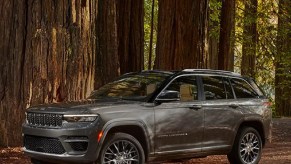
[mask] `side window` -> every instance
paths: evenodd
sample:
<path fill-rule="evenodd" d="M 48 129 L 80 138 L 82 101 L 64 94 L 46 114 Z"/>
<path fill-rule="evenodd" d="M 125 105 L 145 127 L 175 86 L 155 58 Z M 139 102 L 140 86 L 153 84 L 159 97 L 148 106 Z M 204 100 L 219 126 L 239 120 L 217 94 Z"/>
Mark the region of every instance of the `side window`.
<path fill-rule="evenodd" d="M 196 77 L 194 76 L 183 76 L 176 79 L 166 88 L 164 92 L 170 92 L 175 91 L 179 93 L 180 97 L 180 101 L 191 101 L 196 100 L 198 99 L 198 95 L 197 84 Z"/>
<path fill-rule="evenodd" d="M 202 76 L 204 91 L 205 99 L 208 100 L 225 99 L 227 98 L 226 94 L 224 81 L 222 77 L 210 76 Z"/>
<path fill-rule="evenodd" d="M 230 79 L 230 80 L 236 96 L 238 98 L 253 98 L 258 96 L 258 95 L 249 84 L 245 81 L 241 79 L 233 78 Z"/>

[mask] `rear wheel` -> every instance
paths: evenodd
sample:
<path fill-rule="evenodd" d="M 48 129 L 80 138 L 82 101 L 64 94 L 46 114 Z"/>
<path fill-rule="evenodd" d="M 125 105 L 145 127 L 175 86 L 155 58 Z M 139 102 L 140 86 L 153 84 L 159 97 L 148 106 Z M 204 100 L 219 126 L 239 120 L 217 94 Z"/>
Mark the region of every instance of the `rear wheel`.
<path fill-rule="evenodd" d="M 101 151 L 99 158 L 98 163 L 103 164 L 143 164 L 145 160 L 145 157 L 143 149 L 141 145 L 137 139 L 132 136 L 128 134 L 122 133 L 115 133 L 107 139 Z"/>
<path fill-rule="evenodd" d="M 257 130 L 251 127 L 245 127 L 240 130 L 239 131 L 237 136 L 236 137 L 232 150 L 230 154 L 228 154 L 228 159 L 230 163 L 235 164 L 256 164 L 260 161 L 262 150 L 262 142 L 261 137 Z"/>

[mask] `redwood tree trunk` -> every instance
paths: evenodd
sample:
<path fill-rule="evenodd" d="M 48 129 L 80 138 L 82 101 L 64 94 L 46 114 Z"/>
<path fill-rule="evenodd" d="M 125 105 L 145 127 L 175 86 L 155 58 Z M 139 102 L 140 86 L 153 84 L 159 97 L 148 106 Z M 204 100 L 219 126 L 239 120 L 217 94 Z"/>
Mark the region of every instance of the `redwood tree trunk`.
<path fill-rule="evenodd" d="M 96 89 L 105 84 L 111 81 L 116 78 L 119 74 L 119 66 L 118 49 L 117 30 L 116 15 L 117 17 L 116 10 L 116 0 L 99 0 L 98 7 L 97 30 L 97 49 L 96 56 L 95 85 L 95 89 Z"/>
<path fill-rule="evenodd" d="M 143 50 L 144 42 L 144 0 L 125 0 L 121 1 L 116 1 L 117 5 L 116 4 L 117 16 L 117 25 L 118 47 L 118 52 L 120 68 L 120 73 L 123 74 L 129 72 L 140 71 L 144 69 L 144 48 Z"/>
<path fill-rule="evenodd" d="M 209 16 L 208 18 L 209 22 L 209 26 L 208 31 L 209 29 L 209 44 L 208 48 L 209 54 L 207 65 L 207 68 L 212 69 L 218 69 L 218 59 L 219 41 L 219 32 L 215 29 L 217 29 L 221 26 L 219 26 L 219 22 L 215 20 L 211 19 L 211 16 L 216 15 L 218 15 L 218 9 L 212 8 L 210 7 L 209 10 Z M 211 3 L 211 1 L 209 2 Z M 211 6 L 211 4 L 209 5 Z"/>
<path fill-rule="evenodd" d="M 208 21 L 207 16 L 208 4 L 208 0 L 174 0 L 170 1 L 166 0 L 159 0 L 158 21 L 157 44 L 157 48 L 155 64 L 155 69 L 163 69 L 168 70 L 188 68 L 205 68 L 207 59 L 206 49 L 207 39 L 207 25 Z"/>
<path fill-rule="evenodd" d="M 234 21 L 235 15 L 235 0 L 223 0 L 222 3 L 221 15 L 220 32 L 219 44 L 218 63 L 218 69 L 222 70 L 226 70 L 233 71 L 234 69 L 234 57 L 233 50 L 234 44 L 233 46 L 234 40 L 234 25 L 235 19 Z"/>
<path fill-rule="evenodd" d="M 10 1 L 2 0 L 0 6 L 0 12 L 1 16 L 0 23 L 0 36 L 1 40 L 0 45 L 0 100 L 0 146 L 13 146 L 21 141 L 21 124 L 24 120 L 25 102 L 24 104 L 25 96 L 24 90 L 23 79 L 25 50 L 26 32 L 27 34 L 26 25 L 27 24 L 26 17 L 27 13 L 25 1 L 12 0 Z"/>
<path fill-rule="evenodd" d="M 218 50 L 219 44 L 218 39 L 214 37 L 210 37 L 209 40 L 209 52 L 208 67 L 210 69 L 218 69 Z"/>
<path fill-rule="evenodd" d="M 246 76 L 255 77 L 256 67 L 255 68 L 256 58 L 256 54 L 257 34 L 257 11 L 258 1 L 256 0 L 247 0 L 245 1 L 244 20 L 243 43 L 242 48 L 242 55 L 241 70 L 241 74 Z"/>
<path fill-rule="evenodd" d="M 97 1 L 81 0 L 76 0 L 68 1 L 64 0 L 52 1 L 40 1 L 28 0 L 24 1 L 12 0 L 10 1 L 1 1 L 1 19 L 0 34 L 2 41 L 0 44 L 1 50 L 0 73 L 0 145 L 11 146 L 16 145 L 20 145 L 22 140 L 21 133 L 21 125 L 24 120 L 24 116 L 25 108 L 35 104 L 57 102 L 68 100 L 82 99 L 88 95 L 93 89 L 94 83 L 95 56 L 96 46 L 94 37 L 95 31 L 95 23 L 97 12 Z"/>
<path fill-rule="evenodd" d="M 275 57 L 276 64 L 275 73 L 275 95 L 276 112 L 278 116 L 291 116 L 291 112 L 290 108 L 291 104 L 291 79 L 290 75 L 291 65 L 291 48 L 290 50 L 291 44 L 291 30 L 290 32 L 291 26 L 290 24 L 291 20 L 290 16 L 291 14 L 291 2 L 286 0 L 280 0 L 279 3 L 278 32 L 277 41 L 277 53 Z"/>

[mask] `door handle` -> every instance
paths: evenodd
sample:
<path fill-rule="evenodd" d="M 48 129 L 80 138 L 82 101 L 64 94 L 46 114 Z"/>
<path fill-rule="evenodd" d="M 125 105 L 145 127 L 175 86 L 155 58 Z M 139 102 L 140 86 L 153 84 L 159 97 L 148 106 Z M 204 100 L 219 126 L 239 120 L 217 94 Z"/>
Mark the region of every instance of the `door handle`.
<path fill-rule="evenodd" d="M 190 105 L 189 108 L 194 110 L 198 110 L 202 108 L 202 105 Z"/>
<path fill-rule="evenodd" d="M 236 104 L 231 104 L 228 106 L 234 109 L 238 108 L 240 106 Z"/>

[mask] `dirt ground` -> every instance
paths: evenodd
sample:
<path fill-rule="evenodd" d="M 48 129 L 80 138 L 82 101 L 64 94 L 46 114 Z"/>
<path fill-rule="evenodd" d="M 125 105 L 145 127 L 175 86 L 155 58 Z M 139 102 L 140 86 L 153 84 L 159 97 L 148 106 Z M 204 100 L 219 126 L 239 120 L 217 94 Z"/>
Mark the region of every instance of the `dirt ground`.
<path fill-rule="evenodd" d="M 262 158 L 260 164 L 291 164 L 291 118 L 277 118 L 273 120 L 273 138 L 272 143 L 267 145 L 264 149 Z M 0 164 L 29 164 L 30 162 L 29 158 L 24 155 L 20 147 L 13 148 L 0 148 Z M 226 156 L 210 156 L 205 158 L 193 159 L 189 161 L 182 163 L 185 164 L 227 164 L 228 162 Z"/>

